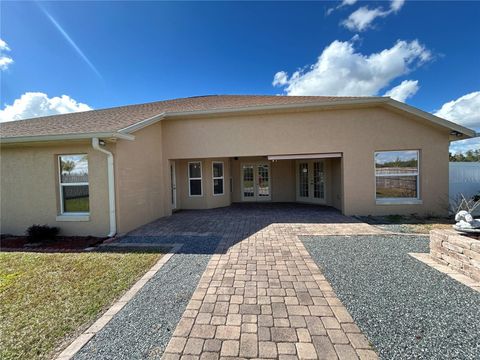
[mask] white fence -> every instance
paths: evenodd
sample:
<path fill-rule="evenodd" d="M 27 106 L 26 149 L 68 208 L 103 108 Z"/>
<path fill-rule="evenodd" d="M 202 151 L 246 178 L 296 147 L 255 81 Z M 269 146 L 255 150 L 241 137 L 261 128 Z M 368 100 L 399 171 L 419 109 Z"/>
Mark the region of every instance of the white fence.
<path fill-rule="evenodd" d="M 451 206 L 454 206 L 461 194 L 468 198 L 480 193 L 480 162 L 449 162 L 449 197 Z"/>

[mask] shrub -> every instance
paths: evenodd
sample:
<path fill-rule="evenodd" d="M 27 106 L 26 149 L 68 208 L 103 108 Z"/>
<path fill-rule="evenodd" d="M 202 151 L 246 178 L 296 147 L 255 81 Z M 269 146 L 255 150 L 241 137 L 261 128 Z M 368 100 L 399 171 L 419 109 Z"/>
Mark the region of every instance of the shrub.
<path fill-rule="evenodd" d="M 30 241 L 37 242 L 42 242 L 52 240 L 57 236 L 59 232 L 59 228 L 57 227 L 53 227 L 46 225 L 31 225 L 27 230 L 27 234 Z"/>

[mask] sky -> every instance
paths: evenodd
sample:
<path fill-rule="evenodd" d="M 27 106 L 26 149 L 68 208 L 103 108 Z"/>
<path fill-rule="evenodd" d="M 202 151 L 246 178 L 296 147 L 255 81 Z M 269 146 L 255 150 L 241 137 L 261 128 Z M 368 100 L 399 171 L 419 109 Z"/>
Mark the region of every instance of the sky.
<path fill-rule="evenodd" d="M 340 1 L 299 2 L 62 2 L 0 2 L 0 122 L 53 114 L 88 110 L 190 96 L 218 94 L 333 95 L 389 96 L 480 132 L 480 1 L 368 1 L 344 0 Z M 479 138 L 452 144 L 451 152 L 480 148 Z"/>

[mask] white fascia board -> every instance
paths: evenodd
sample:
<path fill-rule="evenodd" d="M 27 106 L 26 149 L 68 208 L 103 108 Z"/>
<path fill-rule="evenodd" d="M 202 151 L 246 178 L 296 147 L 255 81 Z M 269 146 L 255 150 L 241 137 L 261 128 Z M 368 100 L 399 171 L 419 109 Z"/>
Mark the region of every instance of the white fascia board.
<path fill-rule="evenodd" d="M 128 140 L 134 140 L 135 136 L 128 134 L 119 133 L 115 132 L 110 132 L 106 133 L 88 133 L 72 134 L 50 135 L 28 136 L 14 137 L 0 138 L 0 144 L 16 143 L 37 142 L 55 141 L 70 140 L 78 140 L 96 138 L 112 138 Z"/>
<path fill-rule="evenodd" d="M 468 138 L 477 136 L 475 131 L 455 123 L 439 117 L 432 114 L 403 103 L 390 98 L 386 104 L 393 107 L 414 115 L 424 118 L 438 125 L 445 127 L 463 134 Z"/>

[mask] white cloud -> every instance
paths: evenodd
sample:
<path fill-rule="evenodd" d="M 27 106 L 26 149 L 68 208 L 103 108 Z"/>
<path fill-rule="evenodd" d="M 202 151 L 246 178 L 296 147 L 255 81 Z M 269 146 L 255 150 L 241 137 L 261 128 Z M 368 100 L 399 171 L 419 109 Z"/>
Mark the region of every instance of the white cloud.
<path fill-rule="evenodd" d="M 399 11 L 403 6 L 405 2 L 405 0 L 392 0 L 390 8 L 395 12 Z"/>
<path fill-rule="evenodd" d="M 330 15 L 332 12 L 345 6 L 350 6 L 355 4 L 358 0 L 343 0 L 338 6 L 331 8 L 327 10 L 327 15 Z"/>
<path fill-rule="evenodd" d="M 408 73 L 413 69 L 421 65 L 432 58 L 431 52 L 416 40 L 410 42 L 399 41 L 391 48 L 367 55 L 357 52 L 354 47 L 354 39 L 343 42 L 336 40 L 325 48 L 315 64 L 297 71 L 289 78 L 285 71 L 276 72 L 273 83 L 277 86 L 284 86 L 286 95 L 321 95 L 354 96 L 369 96 L 376 95 L 393 80 Z"/>
<path fill-rule="evenodd" d="M 286 72 L 282 71 L 279 71 L 281 72 L 277 72 L 274 76 L 274 79 L 272 83 L 273 86 L 282 86 L 286 84 L 287 84 L 288 79 L 288 75 Z"/>
<path fill-rule="evenodd" d="M 340 23 L 350 30 L 355 31 L 363 31 L 371 27 L 372 24 L 375 19 L 381 17 L 386 17 L 391 14 L 399 11 L 404 4 L 405 0 L 392 0 L 390 4 L 390 8 L 386 10 L 382 7 L 378 7 L 371 9 L 367 6 L 361 7 L 352 13 L 350 15 L 347 19 Z"/>
<path fill-rule="evenodd" d="M 390 97 L 398 101 L 403 102 L 407 99 L 411 97 L 419 90 L 418 81 L 416 80 L 403 80 L 402 83 L 386 92 L 385 95 Z"/>
<path fill-rule="evenodd" d="M 480 132 L 480 91 L 475 91 L 460 97 L 458 99 L 445 103 L 439 110 L 435 112 L 435 115 L 457 123 L 461 125 L 475 129 Z"/>
<path fill-rule="evenodd" d="M 91 110 L 91 107 L 83 103 L 78 102 L 67 95 L 63 95 L 59 97 L 55 97 L 49 98 L 46 94 L 39 92 L 25 92 L 20 98 L 15 100 L 12 105 L 6 105 L 4 109 L 0 111 L 0 122 L 4 122 L 43 116 L 44 116 Z"/>
<path fill-rule="evenodd" d="M 480 131 L 480 91 L 475 91 L 462 96 L 456 99 L 446 103 L 437 111 L 433 114 L 435 115 L 457 123 L 464 126 L 474 129 L 478 132 Z M 480 149 L 480 138 L 476 138 L 451 142 L 450 152 L 454 153 L 460 153 L 472 150 Z"/>
<path fill-rule="evenodd" d="M 476 138 L 451 142 L 450 146 L 449 151 L 454 154 L 460 153 L 464 153 L 470 150 L 479 150 L 480 148 L 480 138 L 476 136 Z"/>
<path fill-rule="evenodd" d="M 8 45 L 5 41 L 0 38 L 0 70 L 6 70 L 11 63 L 13 63 L 13 59 L 9 56 L 6 53 L 10 51 L 10 49 Z"/>

